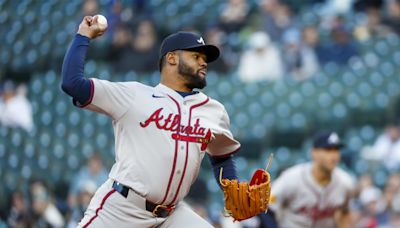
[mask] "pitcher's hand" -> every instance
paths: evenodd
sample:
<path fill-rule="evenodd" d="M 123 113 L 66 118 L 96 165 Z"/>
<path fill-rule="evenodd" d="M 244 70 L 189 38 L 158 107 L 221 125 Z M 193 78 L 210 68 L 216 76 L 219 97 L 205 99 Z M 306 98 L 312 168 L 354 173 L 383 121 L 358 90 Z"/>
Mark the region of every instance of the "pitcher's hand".
<path fill-rule="evenodd" d="M 91 39 L 95 39 L 95 38 L 100 36 L 103 35 L 106 30 L 105 28 L 100 27 L 97 21 L 97 17 L 87 16 L 85 16 L 79 26 L 78 32 L 77 33 L 83 36 L 85 36 Z"/>

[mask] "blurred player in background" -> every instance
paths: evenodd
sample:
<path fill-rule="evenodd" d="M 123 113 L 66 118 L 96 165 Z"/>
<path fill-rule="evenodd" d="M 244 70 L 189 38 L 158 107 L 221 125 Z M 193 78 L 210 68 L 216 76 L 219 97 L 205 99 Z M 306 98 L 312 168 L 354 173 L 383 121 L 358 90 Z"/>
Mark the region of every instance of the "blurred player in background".
<path fill-rule="evenodd" d="M 294 166 L 285 171 L 277 178 L 272 186 L 271 209 L 280 227 L 350 227 L 351 223 L 348 204 L 352 194 L 354 186 L 352 178 L 343 170 L 337 166 L 341 158 L 340 150 L 343 146 L 338 135 L 334 132 L 320 132 L 314 137 L 313 146 L 311 152 L 312 162 Z"/>

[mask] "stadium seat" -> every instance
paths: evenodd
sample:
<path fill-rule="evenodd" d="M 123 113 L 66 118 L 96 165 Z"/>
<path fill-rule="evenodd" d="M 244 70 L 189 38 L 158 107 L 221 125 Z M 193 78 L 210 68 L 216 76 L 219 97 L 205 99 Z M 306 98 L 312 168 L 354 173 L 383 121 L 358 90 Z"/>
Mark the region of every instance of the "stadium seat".
<path fill-rule="evenodd" d="M 373 48 L 376 52 L 379 55 L 383 57 L 388 56 L 390 53 L 391 52 L 390 48 L 388 44 L 385 40 L 380 40 L 376 43 L 375 44 Z"/>
<path fill-rule="evenodd" d="M 385 169 L 381 168 L 382 169 L 375 170 L 372 175 L 373 175 L 373 180 L 374 184 L 381 188 L 383 188 L 385 185 L 387 181 L 388 177 L 388 173 Z"/>
<path fill-rule="evenodd" d="M 19 173 L 18 173 L 14 170 L 6 169 L 6 170 L 3 175 L 3 187 L 6 192 L 11 192 L 16 190 L 18 185 L 20 181 Z"/>
<path fill-rule="evenodd" d="M 54 141 L 51 148 L 51 153 L 50 155 L 53 159 L 53 161 L 64 161 L 64 159 L 66 156 L 66 150 L 63 143 L 62 142 L 63 139 L 54 139 Z"/>

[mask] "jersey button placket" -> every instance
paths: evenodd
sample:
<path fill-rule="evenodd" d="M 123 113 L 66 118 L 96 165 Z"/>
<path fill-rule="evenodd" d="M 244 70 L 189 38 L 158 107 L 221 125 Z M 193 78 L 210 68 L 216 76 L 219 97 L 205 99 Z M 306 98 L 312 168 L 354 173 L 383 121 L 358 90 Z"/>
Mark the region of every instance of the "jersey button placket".
<path fill-rule="evenodd" d="M 183 115 L 186 115 L 187 113 L 187 102 L 185 101 L 183 101 L 183 107 L 184 105 L 183 110 Z"/>

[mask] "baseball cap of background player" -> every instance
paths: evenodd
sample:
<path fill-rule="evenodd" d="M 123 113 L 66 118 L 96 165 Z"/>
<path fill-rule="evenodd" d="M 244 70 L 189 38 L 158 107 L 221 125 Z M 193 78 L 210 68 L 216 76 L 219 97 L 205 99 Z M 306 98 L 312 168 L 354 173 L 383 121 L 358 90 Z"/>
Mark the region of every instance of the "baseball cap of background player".
<path fill-rule="evenodd" d="M 337 133 L 336 132 L 328 131 L 323 131 L 325 132 L 320 132 L 315 135 L 313 141 L 313 147 L 316 148 L 322 148 L 326 149 L 335 148 L 339 149 L 343 147 L 344 147 L 344 145 L 341 141 Z"/>
<path fill-rule="evenodd" d="M 220 56 L 220 52 L 217 46 L 211 45 L 206 45 L 202 37 L 196 33 L 190 32 L 185 32 L 181 31 L 170 35 L 163 40 L 161 46 L 159 55 L 159 59 L 161 62 L 162 57 L 168 53 L 177 50 L 200 50 L 204 52 L 207 58 L 207 63 L 211 62 L 215 60 Z"/>

